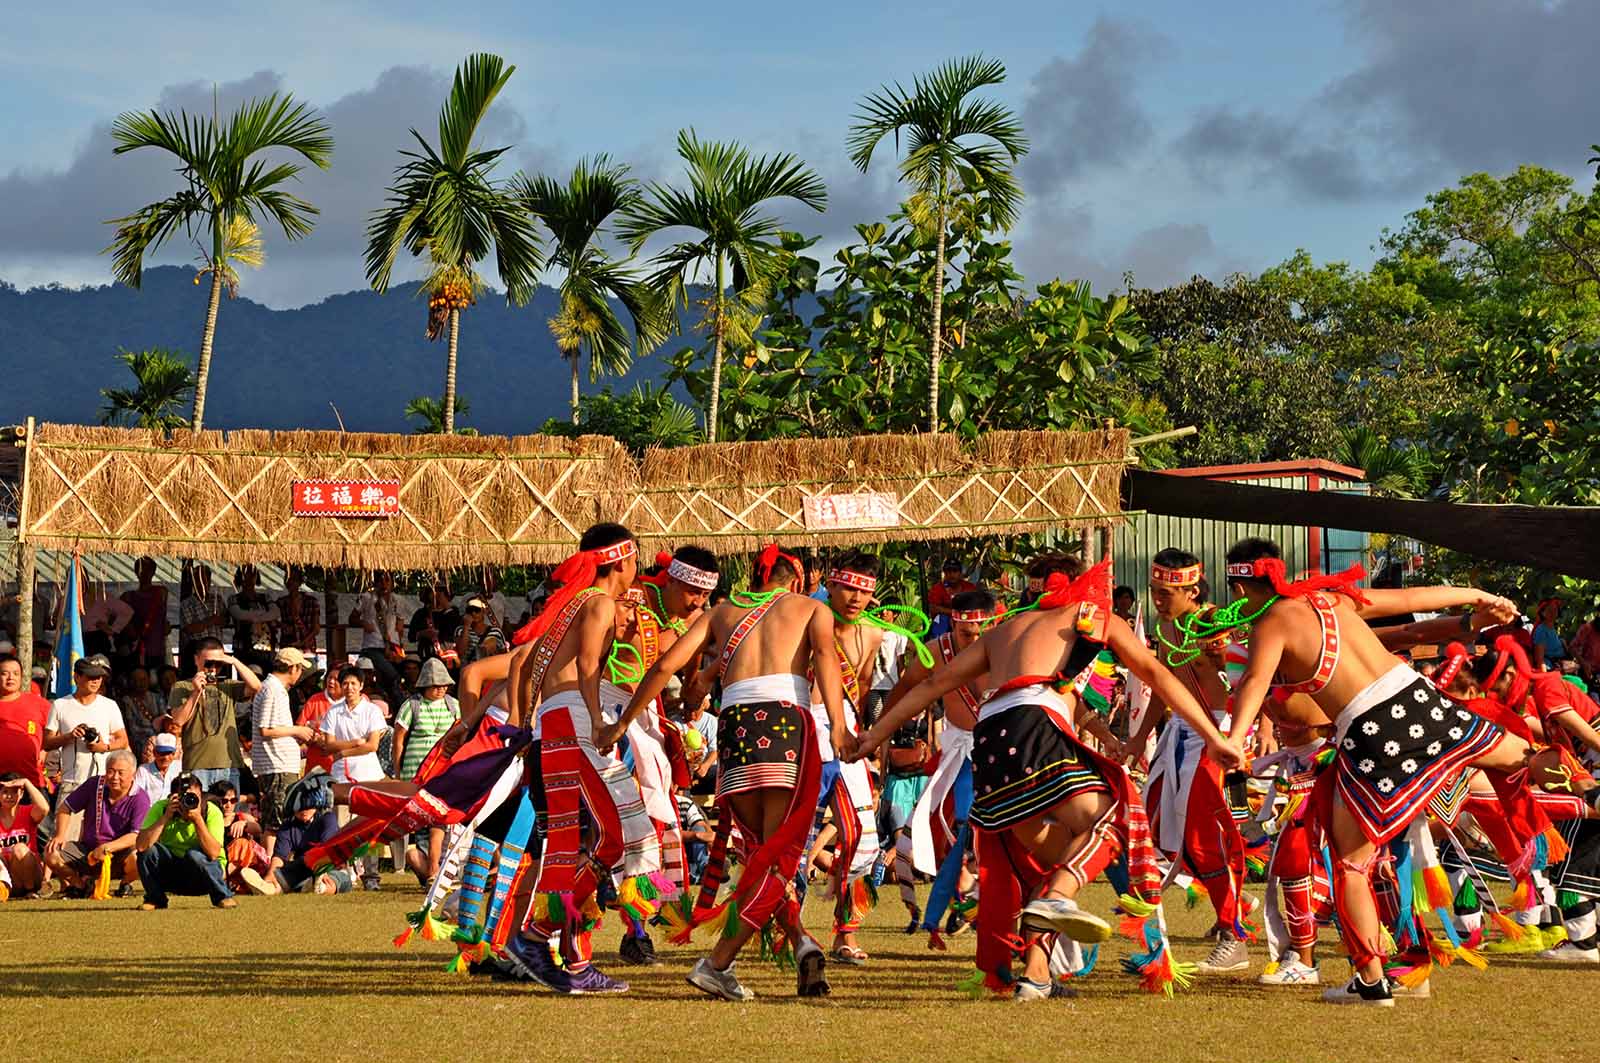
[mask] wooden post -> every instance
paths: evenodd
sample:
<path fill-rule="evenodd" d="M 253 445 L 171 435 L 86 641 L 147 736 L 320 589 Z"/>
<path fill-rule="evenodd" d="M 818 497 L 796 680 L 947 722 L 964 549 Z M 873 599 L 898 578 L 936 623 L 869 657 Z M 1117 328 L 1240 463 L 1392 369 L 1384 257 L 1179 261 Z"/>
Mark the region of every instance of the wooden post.
<path fill-rule="evenodd" d="M 1095 530 L 1091 527 L 1085 527 L 1080 530 L 1079 536 L 1080 542 L 1080 557 L 1086 566 L 1094 564 L 1098 559 L 1096 551 L 1096 541 Z"/>
<path fill-rule="evenodd" d="M 19 610 L 18 629 L 15 635 L 16 651 L 21 667 L 24 685 L 30 683 L 34 644 L 33 617 L 36 552 L 27 537 L 27 525 L 29 514 L 29 448 L 34 428 L 34 418 L 30 416 L 26 421 L 23 438 L 18 445 L 22 447 L 21 482 L 17 529 Z"/>

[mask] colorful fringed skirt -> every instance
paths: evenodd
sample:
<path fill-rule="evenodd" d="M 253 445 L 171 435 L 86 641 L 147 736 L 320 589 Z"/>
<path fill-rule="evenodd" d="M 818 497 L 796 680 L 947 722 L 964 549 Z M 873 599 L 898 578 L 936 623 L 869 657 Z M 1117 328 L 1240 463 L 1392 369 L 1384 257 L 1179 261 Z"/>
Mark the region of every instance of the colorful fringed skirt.
<path fill-rule="evenodd" d="M 809 735 L 804 717 L 810 713 L 809 707 L 783 701 L 769 701 L 724 705 L 718 723 L 718 755 L 720 767 L 717 787 L 718 797 L 765 788 L 793 789 L 797 786 L 802 748 Z"/>
<path fill-rule="evenodd" d="M 1569 846 L 1568 856 L 1550 869 L 1549 876 L 1554 886 L 1559 890 L 1569 891 L 1590 899 L 1600 899 L 1600 820 L 1586 819 L 1574 819 L 1562 822 L 1557 826 Z"/>
<path fill-rule="evenodd" d="M 1367 687 L 1338 715 L 1336 739 L 1336 786 L 1338 795 L 1373 843 L 1381 845 L 1402 832 L 1435 796 L 1458 780 L 1465 767 L 1492 749 L 1505 733 L 1478 715 L 1456 704 L 1406 665 L 1399 665 Z"/>
<path fill-rule="evenodd" d="M 974 730 L 973 771 L 974 795 L 970 818 L 974 826 L 991 831 L 1003 830 L 1041 814 L 1067 799 L 1084 793 L 1113 792 L 1086 749 L 1073 737 L 1059 727 L 1041 706 L 1022 704 L 982 718 Z"/>

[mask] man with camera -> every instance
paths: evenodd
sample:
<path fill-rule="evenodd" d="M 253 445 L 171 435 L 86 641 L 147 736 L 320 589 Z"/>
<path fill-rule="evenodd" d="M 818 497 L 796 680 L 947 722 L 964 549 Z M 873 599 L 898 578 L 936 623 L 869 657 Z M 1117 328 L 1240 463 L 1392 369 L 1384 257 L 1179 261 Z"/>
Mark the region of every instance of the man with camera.
<path fill-rule="evenodd" d="M 104 774 L 77 787 L 57 805 L 55 831 L 44 851 L 45 863 L 65 886 L 76 891 L 88 891 L 105 860 L 111 859 L 113 876 L 126 883 L 139 877 L 134 851 L 139 829 L 150 807 L 149 795 L 134 786 L 136 763 L 132 752 L 124 748 L 107 753 Z M 82 817 L 82 829 L 75 841 L 71 839 L 70 826 L 73 817 Z"/>
<path fill-rule="evenodd" d="M 245 760 L 239 738 L 237 720 L 239 702 L 254 696 L 262 684 L 252 670 L 225 652 L 219 639 L 208 637 L 197 641 L 193 648 L 195 675 L 174 685 L 168 700 L 172 721 L 180 728 L 185 767 L 205 788 L 219 781 L 227 781 L 238 789 Z"/>
<path fill-rule="evenodd" d="M 129 746 L 122 716 L 117 704 L 102 693 L 110 672 L 109 660 L 99 654 L 79 659 L 73 666 L 74 693 L 54 701 L 47 723 L 43 751 L 61 750 L 61 779 L 58 801 L 78 787 L 92 780 L 105 770 L 107 753 Z"/>
<path fill-rule="evenodd" d="M 152 804 L 137 837 L 139 873 L 145 892 L 143 912 L 168 908 L 168 895 L 193 896 L 208 895 L 214 908 L 235 908 L 238 904 L 226 882 L 222 859 L 224 828 L 221 810 L 205 798 L 203 785 L 194 773 L 187 773 L 174 782 L 172 796 Z"/>

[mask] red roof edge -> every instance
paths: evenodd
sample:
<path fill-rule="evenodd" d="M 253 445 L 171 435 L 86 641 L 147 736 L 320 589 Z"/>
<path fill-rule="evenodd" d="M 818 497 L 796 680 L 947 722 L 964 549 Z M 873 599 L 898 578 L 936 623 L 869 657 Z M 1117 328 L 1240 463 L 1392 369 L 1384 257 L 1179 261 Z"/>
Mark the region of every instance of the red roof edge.
<path fill-rule="evenodd" d="M 1163 474 L 1221 480 L 1286 478 L 1301 475 L 1319 474 L 1350 481 L 1364 481 L 1365 475 L 1363 470 L 1322 459 L 1295 459 L 1291 460 L 1256 463 L 1181 468 L 1160 470 Z"/>

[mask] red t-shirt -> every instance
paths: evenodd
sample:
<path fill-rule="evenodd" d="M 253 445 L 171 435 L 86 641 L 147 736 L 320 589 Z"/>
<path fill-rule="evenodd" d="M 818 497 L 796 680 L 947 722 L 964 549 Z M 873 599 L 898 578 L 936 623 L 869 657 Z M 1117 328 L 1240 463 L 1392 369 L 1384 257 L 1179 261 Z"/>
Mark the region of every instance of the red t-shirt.
<path fill-rule="evenodd" d="M 306 701 L 296 722 L 300 726 L 308 726 L 318 730 L 331 704 L 325 693 L 319 691 Z M 333 758 L 312 746 L 308 745 L 304 747 L 306 773 L 318 767 L 330 772 L 333 762 Z"/>
<path fill-rule="evenodd" d="M 13 845 L 21 843 L 34 853 L 38 853 L 37 836 L 37 826 L 31 813 L 31 806 L 18 804 L 11 824 L 0 823 L 0 849 L 8 849 Z"/>
<path fill-rule="evenodd" d="M 41 769 L 42 743 L 51 708 L 50 703 L 31 691 L 25 691 L 15 699 L 7 701 L 0 700 L 0 775 L 16 771 L 40 787 L 44 785 Z"/>
<path fill-rule="evenodd" d="M 1593 724 L 1600 711 L 1600 705 L 1574 685 L 1565 681 L 1558 673 L 1546 671 L 1533 673 L 1529 678 L 1531 696 L 1540 716 L 1552 716 L 1565 711 L 1575 712 L 1586 723 Z"/>
<path fill-rule="evenodd" d="M 928 596 L 930 609 L 936 610 L 940 608 L 948 609 L 952 608 L 953 598 L 958 594 L 977 589 L 976 585 L 962 578 L 952 585 L 948 585 L 942 582 L 934 585 L 930 590 Z"/>

